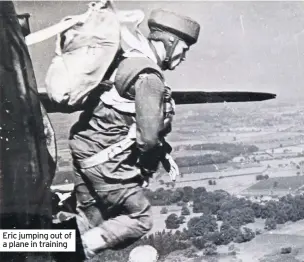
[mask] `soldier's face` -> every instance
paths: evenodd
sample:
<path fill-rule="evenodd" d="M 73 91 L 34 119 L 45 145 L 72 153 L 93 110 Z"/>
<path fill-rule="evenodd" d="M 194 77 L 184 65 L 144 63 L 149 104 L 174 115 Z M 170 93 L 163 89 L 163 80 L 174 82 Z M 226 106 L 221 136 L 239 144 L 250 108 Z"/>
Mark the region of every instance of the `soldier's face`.
<path fill-rule="evenodd" d="M 176 46 L 174 51 L 172 55 L 171 64 L 170 62 L 169 70 L 174 70 L 181 62 L 185 60 L 186 56 L 186 53 L 189 49 L 189 47 L 184 41 L 180 40 Z"/>

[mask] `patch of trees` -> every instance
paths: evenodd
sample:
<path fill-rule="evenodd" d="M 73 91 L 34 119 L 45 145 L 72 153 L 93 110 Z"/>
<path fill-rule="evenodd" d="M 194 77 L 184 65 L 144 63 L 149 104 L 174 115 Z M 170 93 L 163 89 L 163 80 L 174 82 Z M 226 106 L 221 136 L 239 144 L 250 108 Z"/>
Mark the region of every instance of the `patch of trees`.
<path fill-rule="evenodd" d="M 265 175 L 260 174 L 256 176 L 256 180 L 259 180 L 257 181 L 261 180 L 265 180 L 269 179 L 269 175 L 265 174 L 267 175 Z"/>
<path fill-rule="evenodd" d="M 226 245 L 232 242 L 238 242 L 236 243 L 246 242 L 251 240 L 255 237 L 255 233 L 251 229 L 244 227 L 243 228 L 236 226 L 232 225 L 229 221 L 224 221 L 219 230 L 218 227 L 215 216 L 211 215 L 201 215 L 203 216 L 193 218 L 187 223 L 188 229 L 187 233 L 191 240 L 192 238 L 192 243 L 196 248 L 201 249 L 206 248 L 206 243 L 210 242 L 216 245 Z"/>
<path fill-rule="evenodd" d="M 216 255 L 217 253 L 217 248 L 215 244 L 211 242 L 207 242 L 205 245 L 204 253 L 203 254 L 207 256 L 209 256 Z"/>
<path fill-rule="evenodd" d="M 180 188 L 174 189 L 176 190 L 160 188 L 154 191 L 154 192 L 149 189 L 145 189 L 144 194 L 145 192 L 145 195 L 149 200 L 152 206 L 162 206 L 181 203 L 186 203 L 193 200 L 193 195 L 194 189 L 189 186 L 185 186 L 187 187 Z"/>
<path fill-rule="evenodd" d="M 245 227 L 241 228 L 243 229 L 238 230 L 238 232 L 236 236 L 233 240 L 235 243 L 241 243 L 251 241 L 255 236 L 255 234 L 252 229 Z"/>
<path fill-rule="evenodd" d="M 187 218 L 183 215 L 180 215 L 179 219 L 179 223 L 182 224 L 184 224 L 186 219 Z"/>
<path fill-rule="evenodd" d="M 185 216 L 183 215 L 179 216 L 181 217 L 176 216 L 178 215 L 173 213 L 171 214 L 167 217 L 165 221 L 166 227 L 168 229 L 177 229 L 181 226 L 179 225 L 185 223 Z"/>
<path fill-rule="evenodd" d="M 200 165 L 220 164 L 226 163 L 230 160 L 235 156 L 231 156 L 226 153 L 216 153 L 214 154 L 203 154 L 191 156 L 186 156 L 174 158 L 176 162 L 179 167 L 184 167 Z"/>
<path fill-rule="evenodd" d="M 256 146 L 252 145 L 247 145 L 235 143 L 207 143 L 205 144 L 184 145 L 183 145 L 175 147 L 175 150 L 179 151 L 182 150 L 197 150 L 201 151 L 202 150 L 206 150 L 224 152 L 233 152 L 238 155 L 242 154 L 251 153 L 257 152 L 260 149 Z"/>
<path fill-rule="evenodd" d="M 254 222 L 255 218 L 260 218 L 265 219 L 265 229 L 270 230 L 276 228 L 276 224 L 283 224 L 289 221 L 295 222 L 299 220 L 304 219 L 304 195 L 298 195 L 294 196 L 289 195 L 282 197 L 277 201 L 271 200 L 266 202 L 262 204 L 249 201 L 245 199 L 238 199 L 231 196 L 227 198 L 220 202 L 220 208 L 216 212 L 218 220 L 226 221 L 236 228 L 250 223 Z M 213 203 L 212 206 L 219 206 L 219 203 Z"/>
<path fill-rule="evenodd" d="M 167 214 L 168 213 L 168 209 L 165 207 L 164 207 L 160 210 L 160 214 Z"/>
<path fill-rule="evenodd" d="M 183 206 L 181 210 L 181 214 L 182 216 L 186 216 L 190 215 L 190 210 L 186 207 L 188 206 Z"/>
<path fill-rule="evenodd" d="M 280 198 L 279 201 L 268 201 L 265 205 L 261 206 L 260 215 L 261 218 L 266 219 L 265 224 L 265 228 L 269 230 L 276 228 L 276 224 L 283 224 L 289 221 L 295 222 L 299 220 L 304 219 L 304 195 L 298 195 L 294 196 L 288 195 Z"/>
<path fill-rule="evenodd" d="M 169 187 L 174 188 L 175 187 L 175 183 L 170 181 L 171 182 L 166 182 L 165 184 L 167 188 L 171 188 Z"/>
<path fill-rule="evenodd" d="M 282 248 L 281 249 L 281 254 L 287 254 L 291 253 L 292 249 L 291 247 L 284 247 Z"/>
<path fill-rule="evenodd" d="M 206 215 L 204 214 L 203 216 L 191 218 L 187 224 L 188 229 L 188 233 L 190 237 L 202 237 L 208 235 L 209 233 L 213 233 L 217 231 L 218 229 L 217 222 L 215 217 L 211 215 Z"/>
<path fill-rule="evenodd" d="M 219 220 L 223 220 L 223 216 L 225 212 L 229 212 L 231 210 L 235 208 L 239 208 L 249 206 L 251 202 L 249 204 L 248 200 L 243 199 L 239 199 L 230 195 L 230 194 L 223 190 L 216 190 L 212 192 L 207 192 L 205 188 L 198 188 L 194 190 L 193 203 L 193 213 L 200 213 L 217 215 Z"/>
<path fill-rule="evenodd" d="M 165 221 L 166 227 L 168 229 L 175 229 L 179 228 L 180 224 L 179 221 L 180 223 L 180 221 L 177 215 L 173 213 L 174 214 L 170 214 Z"/>
<path fill-rule="evenodd" d="M 216 181 L 214 180 L 208 180 L 208 184 L 211 185 L 216 185 Z"/>
<path fill-rule="evenodd" d="M 277 223 L 275 219 L 273 218 L 267 218 L 265 222 L 264 229 L 267 230 L 273 230 L 277 228 Z"/>
<path fill-rule="evenodd" d="M 203 188 L 196 188 L 193 193 L 193 213 L 203 213 L 202 216 L 190 219 L 191 220 L 187 223 L 189 236 L 193 238 L 193 245 L 200 249 L 205 248 L 205 244 L 210 241 L 217 245 L 225 245 L 231 242 L 244 242 L 249 241 L 255 237 L 255 233 L 250 229 L 243 226 L 249 223 L 253 223 L 255 220 L 256 214 L 260 214 L 261 209 L 259 204 L 255 205 L 250 201 L 243 198 L 239 198 L 232 196 L 224 190 L 216 190 L 213 192 L 208 192 Z M 222 220 L 222 226 L 218 230 L 217 221 Z"/>
<path fill-rule="evenodd" d="M 154 192 L 149 189 L 145 189 L 144 192 L 145 195 L 149 200 L 152 206 L 164 206 L 172 204 L 170 201 L 170 198 L 174 191 L 173 191 L 170 189 L 158 188 L 160 189 L 155 190 Z"/>
<path fill-rule="evenodd" d="M 220 210 L 218 211 L 223 212 L 221 217 L 222 221 L 227 223 L 237 229 L 244 225 L 248 224 L 249 223 L 253 223 L 255 220 L 254 211 L 249 207 L 242 207 L 238 208 L 235 208 L 229 211 L 224 211 Z"/>
<path fill-rule="evenodd" d="M 187 156 L 179 157 L 175 159 L 179 167 L 191 166 L 198 165 L 202 165 L 215 164 L 226 163 L 233 158 L 242 154 L 248 154 L 256 152 L 259 150 L 257 146 L 251 145 L 236 144 L 226 143 L 219 144 L 215 143 L 210 143 L 206 144 L 200 144 L 183 146 L 183 150 L 207 150 L 220 152 L 213 154 L 203 154 L 192 156 Z M 178 146 L 176 149 L 177 150 L 181 149 Z"/>
<path fill-rule="evenodd" d="M 222 225 L 219 232 L 219 236 L 217 240 L 216 244 L 221 245 L 226 245 L 232 242 L 239 243 L 246 242 L 251 240 L 255 237 L 255 233 L 250 228 L 244 227 L 240 227 L 238 228 L 230 224 L 228 223 L 230 222 L 226 222 L 222 224 Z"/>

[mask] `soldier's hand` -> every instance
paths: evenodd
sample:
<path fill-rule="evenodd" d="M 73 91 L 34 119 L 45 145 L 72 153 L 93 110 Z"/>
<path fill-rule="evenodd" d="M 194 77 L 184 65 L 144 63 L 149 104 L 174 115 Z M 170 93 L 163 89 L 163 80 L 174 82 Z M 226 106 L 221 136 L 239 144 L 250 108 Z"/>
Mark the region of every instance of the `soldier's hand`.
<path fill-rule="evenodd" d="M 171 181 L 175 182 L 178 175 L 179 176 L 180 174 L 179 169 L 176 163 L 170 154 L 166 154 L 165 158 L 162 162 L 164 168 L 169 175 L 170 175 Z"/>
<path fill-rule="evenodd" d="M 149 182 L 146 180 L 144 180 L 142 186 L 142 187 L 147 188 L 149 186 Z"/>
<path fill-rule="evenodd" d="M 138 176 L 142 177 L 142 184 L 141 186 L 145 188 L 147 188 L 149 185 L 149 176 L 147 175 L 145 176 L 140 168 L 138 168 L 137 171 Z"/>

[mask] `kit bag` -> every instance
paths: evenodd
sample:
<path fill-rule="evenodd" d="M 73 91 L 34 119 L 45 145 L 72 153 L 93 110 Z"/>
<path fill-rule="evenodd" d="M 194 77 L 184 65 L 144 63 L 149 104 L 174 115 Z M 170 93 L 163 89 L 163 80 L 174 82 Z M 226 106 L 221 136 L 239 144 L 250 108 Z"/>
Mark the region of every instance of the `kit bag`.
<path fill-rule="evenodd" d="M 49 98 L 57 103 L 69 106 L 75 106 L 83 103 L 90 92 L 102 81 L 120 46 L 120 24 L 117 16 L 113 10 L 107 6 L 106 2 L 100 2 L 96 3 L 90 3 L 88 11 L 82 15 L 66 17 L 61 22 L 64 31 L 59 33 L 57 37 L 55 55 L 48 69 L 46 76 L 46 88 Z"/>

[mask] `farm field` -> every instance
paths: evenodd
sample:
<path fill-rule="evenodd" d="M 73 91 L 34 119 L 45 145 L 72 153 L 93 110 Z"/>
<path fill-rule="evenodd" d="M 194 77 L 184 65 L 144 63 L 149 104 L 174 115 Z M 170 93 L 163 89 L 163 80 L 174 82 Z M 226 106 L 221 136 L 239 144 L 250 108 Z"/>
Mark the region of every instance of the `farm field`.
<path fill-rule="evenodd" d="M 304 184 L 304 176 L 292 176 L 288 177 L 282 177 L 270 178 L 266 180 L 260 181 L 254 185 L 247 189 L 250 190 L 266 190 L 271 189 L 274 187 L 278 189 L 279 190 L 295 190 L 300 187 Z M 276 183 L 276 186 L 274 186 L 274 183 Z"/>
<path fill-rule="evenodd" d="M 181 187 L 190 186 L 194 188 L 199 187 L 205 187 L 208 191 L 212 191 L 220 189 L 222 189 L 232 194 L 237 194 L 248 187 L 256 183 L 256 175 L 245 175 L 247 176 L 233 177 L 232 177 L 228 179 L 220 179 L 216 180 L 217 185 L 212 185 L 211 187 L 208 183 L 209 178 L 203 180 L 183 181 L 178 181 L 175 186 L 176 188 Z M 153 190 L 160 187 L 159 185 L 151 184 L 151 189 Z"/>
<path fill-rule="evenodd" d="M 304 237 L 304 220 L 299 220 L 301 221 L 292 222 L 288 222 L 283 225 L 283 226 L 278 229 L 272 231 L 272 234 L 290 235 L 292 235 L 300 236 Z"/>
<path fill-rule="evenodd" d="M 295 235 L 293 234 L 282 234 L 277 230 L 273 230 L 273 231 L 259 235 L 249 242 L 239 244 L 235 243 L 233 244 L 238 251 L 234 256 L 228 254 L 229 251 L 227 246 L 219 246 L 218 249 L 219 254 L 216 257 L 215 261 L 220 262 L 232 262 L 236 261 L 251 262 L 296 262 L 303 261 L 304 257 L 304 249 L 303 245 L 304 237 L 297 235 L 294 230 Z M 292 245 L 292 252 L 289 254 L 280 254 L 281 248 L 287 247 Z M 209 259 L 202 257 L 203 260 L 196 260 L 199 261 L 210 261 Z M 191 260 L 194 262 L 195 260 Z"/>
<path fill-rule="evenodd" d="M 303 244 L 304 238 L 303 236 L 290 235 L 267 233 L 258 236 L 249 242 L 236 245 L 240 250 L 239 255 L 236 256 L 243 261 L 258 262 L 258 261 L 265 262 L 272 258 L 276 258 L 278 260 L 271 260 L 274 262 L 284 261 L 286 262 L 293 261 L 297 261 L 294 259 L 300 259 L 304 250 Z M 281 255 L 277 255 L 282 247 L 286 247 L 287 246 L 292 246 L 296 252 L 287 256 Z"/>

